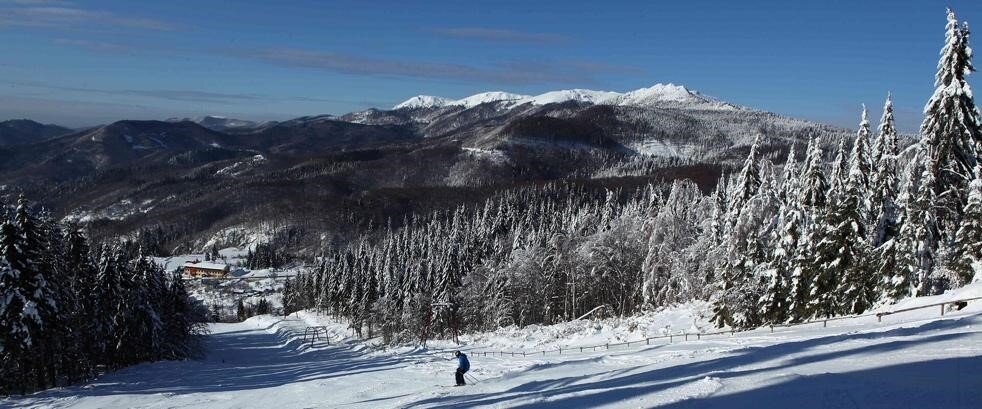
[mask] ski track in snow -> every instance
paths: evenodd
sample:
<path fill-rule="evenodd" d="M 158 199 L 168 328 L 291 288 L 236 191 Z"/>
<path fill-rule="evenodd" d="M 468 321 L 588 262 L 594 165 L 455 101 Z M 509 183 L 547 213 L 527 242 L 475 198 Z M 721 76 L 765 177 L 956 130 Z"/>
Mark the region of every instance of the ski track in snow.
<path fill-rule="evenodd" d="M 0 407 L 84 408 L 425 408 L 458 407 L 630 408 L 643 407 L 697 408 L 982 408 L 982 302 L 974 302 L 965 310 L 939 318 L 936 310 L 922 310 L 905 317 L 891 316 L 878 323 L 871 317 L 791 328 L 706 337 L 701 340 L 585 353 L 520 357 L 484 357 L 478 348 L 460 347 L 471 351 L 472 375 L 480 381 L 462 388 L 451 388 L 454 364 L 446 350 L 401 347 L 379 352 L 352 338 L 342 323 L 328 326 L 333 345 L 320 341 L 313 346 L 298 339 L 306 326 L 330 321 L 309 313 L 287 317 L 260 316 L 235 324 L 212 324 L 207 342 L 210 353 L 202 360 L 142 364 L 112 373 L 85 385 L 50 390 L 31 395 L 0 400 Z M 437 346 L 453 347 L 448 343 L 434 342 Z"/>

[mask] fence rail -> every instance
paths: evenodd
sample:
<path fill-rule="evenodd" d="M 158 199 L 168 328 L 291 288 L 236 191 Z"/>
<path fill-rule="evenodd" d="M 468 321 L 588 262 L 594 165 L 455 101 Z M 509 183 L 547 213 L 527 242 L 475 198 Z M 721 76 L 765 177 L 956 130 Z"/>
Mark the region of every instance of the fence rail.
<path fill-rule="evenodd" d="M 526 357 L 556 353 L 560 355 L 564 353 L 587 352 L 593 352 L 599 349 L 608 350 L 622 346 L 629 348 L 633 345 L 651 345 L 652 341 L 666 339 L 673 344 L 677 338 L 679 341 L 700 340 L 704 337 L 729 334 L 733 335 L 739 333 L 754 331 L 765 327 L 739 330 L 734 329 L 711 332 L 688 333 L 670 334 L 645 338 L 640 340 L 617 343 L 609 343 L 586 346 L 549 349 L 534 351 L 471 351 L 471 355 L 490 356 L 509 356 L 514 357 L 519 356 Z M 982 300 L 982 297 L 974 297 L 900 309 L 892 311 L 824 318 L 794 323 L 769 325 L 770 333 L 776 328 L 787 328 L 812 324 L 822 323 L 825 328 L 829 321 L 835 321 L 868 317 L 877 317 L 877 321 L 881 322 L 883 316 L 898 314 L 918 310 L 941 306 L 941 316 L 945 315 L 945 306 L 957 306 L 959 311 L 966 306 L 969 301 Z"/>

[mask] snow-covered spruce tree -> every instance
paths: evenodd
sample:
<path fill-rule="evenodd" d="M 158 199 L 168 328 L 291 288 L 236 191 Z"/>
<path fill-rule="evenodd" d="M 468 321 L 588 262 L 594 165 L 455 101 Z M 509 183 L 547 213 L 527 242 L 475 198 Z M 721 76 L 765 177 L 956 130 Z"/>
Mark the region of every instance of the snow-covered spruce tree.
<path fill-rule="evenodd" d="M 782 203 L 797 203 L 797 196 L 800 190 L 799 171 L 797 166 L 796 151 L 796 144 L 792 143 L 782 171 L 781 186 L 779 197 Z"/>
<path fill-rule="evenodd" d="M 38 220 L 34 215 L 26 198 L 22 195 L 19 199 L 14 218 L 14 228 L 16 235 L 14 242 L 14 249 L 7 249 L 6 256 L 12 267 L 20 272 L 20 287 L 25 300 L 23 313 L 33 317 L 28 322 L 28 343 L 31 348 L 26 354 L 24 366 L 32 369 L 35 379 L 35 387 L 44 389 L 54 380 L 42 371 L 48 365 L 51 358 L 50 343 L 51 326 L 57 323 L 57 294 L 49 284 L 50 266 L 43 252 L 48 246 Z"/>
<path fill-rule="evenodd" d="M 730 191 L 727 203 L 728 208 L 727 217 L 727 224 L 730 229 L 735 224 L 744 206 L 758 191 L 761 183 L 760 174 L 760 156 L 761 140 L 762 136 L 758 134 L 750 148 L 750 151 L 738 176 L 736 183 L 730 187 Z"/>
<path fill-rule="evenodd" d="M 870 142 L 871 134 L 868 113 L 864 103 L 862 107 L 861 122 L 847 164 L 846 184 L 845 191 L 854 190 L 853 194 L 858 196 L 859 211 L 861 216 L 861 223 L 867 228 L 874 216 L 872 212 L 873 205 L 870 199 L 870 188 L 871 182 L 870 178 L 873 172 L 870 149 Z"/>
<path fill-rule="evenodd" d="M 123 324 L 118 318 L 120 308 L 126 308 L 124 295 L 121 282 L 125 271 L 122 260 L 122 250 L 118 244 L 113 246 L 103 245 L 100 252 L 96 282 L 96 286 L 93 292 L 96 300 L 94 324 L 98 327 L 95 347 L 98 351 L 97 357 L 99 364 L 111 367 L 116 366 L 118 361 L 117 348 Z"/>
<path fill-rule="evenodd" d="M 718 245 L 722 240 L 726 232 L 725 226 L 726 222 L 726 210 L 727 206 L 726 195 L 725 174 L 721 174 L 711 198 L 711 203 L 712 209 L 710 225 L 710 240 L 714 245 Z"/>
<path fill-rule="evenodd" d="M 767 323 L 781 323 L 786 321 L 790 318 L 791 304 L 792 279 L 795 269 L 798 248 L 801 237 L 802 221 L 803 215 L 798 202 L 798 172 L 795 165 L 795 149 L 792 145 L 783 172 L 783 183 L 780 196 L 781 200 L 778 218 L 778 228 L 774 229 L 775 237 L 771 240 L 774 246 L 771 255 L 767 284 L 765 295 L 761 300 L 761 308 L 764 312 L 764 316 Z"/>
<path fill-rule="evenodd" d="M 852 174 L 858 172 L 858 166 L 851 166 L 850 177 L 841 195 L 829 209 L 823 225 L 819 226 L 820 239 L 816 247 L 814 260 L 815 272 L 812 290 L 810 296 L 811 301 L 810 306 L 816 317 L 830 317 L 841 313 L 860 312 L 868 308 L 871 302 L 866 292 L 869 280 L 866 262 L 867 247 L 863 225 L 858 184 Z"/>
<path fill-rule="evenodd" d="M 950 268 L 956 275 L 959 281 L 955 285 L 962 285 L 982 277 L 977 271 L 982 268 L 982 166 L 977 166 L 974 173 L 975 177 L 969 185 L 968 199 L 956 234 Z"/>
<path fill-rule="evenodd" d="M 722 245 L 726 246 L 725 254 L 717 268 L 715 288 L 712 293 L 713 319 L 717 326 L 754 326 L 759 324 L 761 317 L 755 306 L 759 299 L 760 282 L 755 275 L 760 263 L 766 259 L 765 247 L 760 244 L 767 237 L 769 230 L 762 232 L 761 220 L 756 219 L 761 215 L 774 216 L 777 210 L 768 208 L 776 204 L 770 197 L 773 192 L 761 195 L 762 177 L 762 167 L 759 153 L 761 138 L 759 134 L 753 144 L 730 194 L 727 224 L 731 226 L 729 234 L 723 239 Z"/>
<path fill-rule="evenodd" d="M 925 159 L 934 180 L 935 197 L 939 208 L 937 224 L 945 237 L 940 240 L 949 240 L 954 235 L 961 212 L 967 200 L 968 183 L 972 178 L 973 169 L 979 162 L 979 155 L 982 148 L 982 126 L 971 88 L 965 77 L 974 70 L 972 63 L 972 51 L 968 44 L 969 32 L 967 25 L 960 27 L 953 11 L 948 8 L 945 44 L 941 51 L 935 83 L 936 89 L 924 109 L 925 116 L 920 129 L 923 144 L 928 151 Z"/>
<path fill-rule="evenodd" d="M 14 392 L 24 393 L 29 387 L 29 366 L 25 366 L 25 360 L 33 345 L 32 329 L 39 326 L 40 317 L 28 307 L 29 298 L 22 283 L 21 272 L 14 268 L 8 260 L 8 255 L 17 253 L 17 232 L 13 225 L 3 219 L 0 223 L 0 375 L 5 380 L 0 386 L 0 393 L 6 394 Z"/>
<path fill-rule="evenodd" d="M 859 314 L 870 308 L 877 299 L 878 277 L 874 274 L 869 261 L 870 249 L 867 231 L 867 224 L 870 219 L 868 210 L 871 206 L 869 202 L 868 153 L 866 141 L 869 131 L 869 123 L 864 105 L 861 127 L 849 159 L 849 173 L 844 192 L 838 203 L 834 206 L 829 221 L 838 225 L 833 227 L 833 235 L 824 237 L 831 242 L 839 241 L 843 244 L 838 251 L 838 257 L 827 264 L 831 268 L 839 268 L 842 274 L 842 279 L 836 292 L 841 297 L 840 312 L 845 314 L 854 313 Z M 824 251 L 820 250 L 818 254 L 823 255 Z"/>
<path fill-rule="evenodd" d="M 828 178 L 830 189 L 828 195 L 830 205 L 834 204 L 840 197 L 845 189 L 848 176 L 848 171 L 846 143 L 844 134 L 840 138 L 837 144 L 836 154 L 831 165 L 830 173 Z"/>
<path fill-rule="evenodd" d="M 130 335 L 129 341 L 135 344 L 129 347 L 133 350 L 133 362 L 159 359 L 158 354 L 163 343 L 162 319 L 159 315 L 164 291 L 164 271 L 144 254 L 140 248 L 137 259 L 132 263 L 132 286 L 133 290 L 129 296 L 129 304 L 133 311 L 129 325 L 132 329 L 128 331 Z"/>
<path fill-rule="evenodd" d="M 813 213 L 817 212 L 824 208 L 828 203 L 829 184 L 823 169 L 822 155 L 823 155 L 818 138 L 816 137 L 810 141 L 806 156 L 805 163 L 800 179 L 800 195 L 798 199 L 799 204 L 804 207 L 813 211 Z"/>
<path fill-rule="evenodd" d="M 914 296 L 930 295 L 936 292 L 935 283 L 931 282 L 930 278 L 935 266 L 941 233 L 939 227 L 937 198 L 936 193 L 938 180 L 932 170 L 937 168 L 929 159 L 923 169 L 916 196 L 908 206 L 908 219 L 904 223 L 911 223 L 913 235 L 912 245 L 915 273 L 915 289 Z"/>
<path fill-rule="evenodd" d="M 921 211 L 916 205 L 917 194 L 919 190 L 920 179 L 923 172 L 923 163 L 920 159 L 925 152 L 919 150 L 905 168 L 904 175 L 898 200 L 900 212 L 899 219 L 899 228 L 897 236 L 890 242 L 890 246 L 881 246 L 879 272 L 884 282 L 881 299 L 891 302 L 913 295 L 917 284 L 917 274 L 919 266 L 916 256 L 918 249 L 916 234 L 919 224 L 915 221 L 922 220 Z"/>
<path fill-rule="evenodd" d="M 894 121 L 892 100 L 889 93 L 884 107 L 877 137 L 873 145 L 873 155 L 872 159 L 874 167 L 871 182 L 870 201 L 873 218 L 870 223 L 870 241 L 871 247 L 876 248 L 897 235 L 899 211 L 897 202 L 898 174 L 899 170 L 897 165 L 899 153 L 898 149 L 897 132 Z"/>
<path fill-rule="evenodd" d="M 828 203 L 828 184 L 822 168 L 822 153 L 817 136 L 810 141 L 804 166 L 800 179 L 801 189 L 798 201 L 801 217 L 801 233 L 794 256 L 791 260 L 790 271 L 788 313 L 791 320 L 796 321 L 804 320 L 811 317 L 812 288 L 817 269 L 814 261 L 817 245 L 822 236 L 820 228 L 823 224 Z"/>

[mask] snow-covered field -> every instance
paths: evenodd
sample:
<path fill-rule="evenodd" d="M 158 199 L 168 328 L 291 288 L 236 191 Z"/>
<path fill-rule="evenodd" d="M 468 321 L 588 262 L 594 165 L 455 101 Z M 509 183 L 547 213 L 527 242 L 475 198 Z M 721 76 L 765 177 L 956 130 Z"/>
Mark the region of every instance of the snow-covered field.
<path fill-rule="evenodd" d="M 505 329 L 461 338 L 472 362 L 472 385 L 455 389 L 449 350 L 456 347 L 448 342 L 431 342 L 428 349 L 405 347 L 380 350 L 354 338 L 344 325 L 307 311 L 285 317 L 259 316 L 238 324 L 213 324 L 207 342 L 210 352 L 203 360 L 144 364 L 103 376 L 91 384 L 54 390 L 0 401 L 2 407 L 145 408 L 205 407 L 210 408 L 291 408 L 574 407 L 777 408 L 982 408 L 982 299 L 959 311 L 949 311 L 941 318 L 939 307 L 886 316 L 879 324 L 874 316 L 793 327 L 703 337 L 699 340 L 679 341 L 572 353 L 524 356 L 484 356 L 483 351 L 502 350 L 517 352 L 630 340 L 667 333 L 705 331 L 704 304 L 694 304 L 630 319 L 568 323 L 555 326 Z M 907 300 L 884 311 L 982 295 L 982 282 L 945 295 Z M 331 341 L 301 342 L 303 329 L 311 325 L 327 325 Z"/>

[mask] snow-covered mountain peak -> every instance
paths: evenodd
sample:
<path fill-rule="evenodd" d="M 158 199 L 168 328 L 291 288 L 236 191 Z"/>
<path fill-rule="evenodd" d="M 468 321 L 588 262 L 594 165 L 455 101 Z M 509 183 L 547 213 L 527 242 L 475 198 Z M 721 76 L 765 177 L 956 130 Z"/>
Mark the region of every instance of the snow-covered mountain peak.
<path fill-rule="evenodd" d="M 436 96 L 424 95 L 417 95 L 393 107 L 393 109 L 414 108 L 432 108 L 446 106 L 454 101 L 450 99 Z"/>
<path fill-rule="evenodd" d="M 553 103 L 560 103 L 568 101 L 577 101 L 598 104 L 621 95 L 620 93 L 605 91 L 597 91 L 585 89 L 573 89 L 569 90 L 562 90 L 552 91 L 523 99 L 516 102 L 520 104 L 525 103 L 531 103 L 535 105 L 543 105 Z"/>
<path fill-rule="evenodd" d="M 453 102 L 453 105 L 460 105 L 469 108 L 485 103 L 507 101 L 515 101 L 531 97 L 526 95 L 511 93 L 500 91 L 493 91 L 491 92 L 486 92 L 473 95 Z"/>
<path fill-rule="evenodd" d="M 582 89 L 574 89 L 550 91 L 534 96 L 524 95 L 500 91 L 486 92 L 455 100 L 440 97 L 420 95 L 395 106 L 394 109 L 409 108 L 433 108 L 447 106 L 460 106 L 468 108 L 491 102 L 506 102 L 508 106 L 516 106 L 525 104 L 542 105 L 572 101 L 601 105 L 609 105 L 643 107 L 666 107 L 708 109 L 739 109 L 737 106 L 704 96 L 681 85 L 659 83 L 652 86 L 623 93 Z"/>
<path fill-rule="evenodd" d="M 499 91 L 478 93 L 465 98 L 455 100 L 437 96 L 421 95 L 415 96 L 393 107 L 393 109 L 414 108 L 435 108 L 447 106 L 461 106 L 465 108 L 470 108 L 485 103 L 494 102 L 519 100 L 530 96 Z"/>
<path fill-rule="evenodd" d="M 684 86 L 672 84 L 663 84 L 659 83 L 647 88 L 640 89 L 622 94 L 626 101 L 632 101 L 651 100 L 656 101 L 688 102 L 698 98 Z"/>

